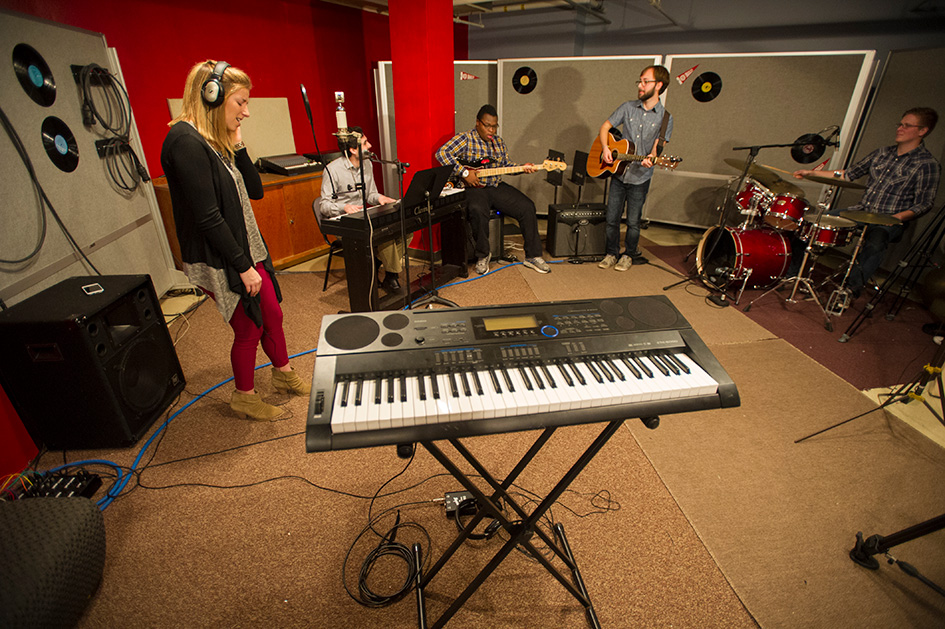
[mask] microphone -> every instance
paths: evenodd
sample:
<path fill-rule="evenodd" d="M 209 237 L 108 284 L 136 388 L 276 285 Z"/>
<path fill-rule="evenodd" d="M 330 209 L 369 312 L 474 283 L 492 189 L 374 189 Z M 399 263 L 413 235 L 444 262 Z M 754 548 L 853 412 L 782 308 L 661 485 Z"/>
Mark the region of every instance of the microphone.
<path fill-rule="evenodd" d="M 318 147 L 317 140 L 314 128 L 313 118 L 310 104 L 304 84 L 300 84 L 300 88 L 306 113 L 310 123 L 310 127 L 315 145 L 316 153 L 315 159 L 321 163 L 321 155 Z"/>
<path fill-rule="evenodd" d="M 836 125 L 832 125 L 828 127 L 819 131 L 817 135 L 824 137 L 826 146 L 839 146 L 840 142 L 839 140 L 840 130 L 839 132 L 840 127 Z M 835 137 L 836 137 L 837 141 L 833 142 L 829 141 Z M 824 136 L 824 133 L 829 131 L 830 132 L 828 136 Z"/>
<path fill-rule="evenodd" d="M 310 125 L 316 150 L 316 160 L 324 165 L 318 146 L 314 128 L 313 117 L 311 112 L 311 108 L 306 89 L 304 85 L 300 83 L 300 87 L 304 105 Z M 332 189 L 332 199 L 336 201 L 338 197 L 331 174 L 326 167 L 323 172 L 327 172 Z"/>
<path fill-rule="evenodd" d="M 387 160 L 380 158 L 374 153 L 369 151 L 363 153 L 364 159 L 370 160 L 378 163 L 385 164 L 397 164 L 400 163 L 396 160 Z M 404 166 L 409 168 L 409 163 Z"/>

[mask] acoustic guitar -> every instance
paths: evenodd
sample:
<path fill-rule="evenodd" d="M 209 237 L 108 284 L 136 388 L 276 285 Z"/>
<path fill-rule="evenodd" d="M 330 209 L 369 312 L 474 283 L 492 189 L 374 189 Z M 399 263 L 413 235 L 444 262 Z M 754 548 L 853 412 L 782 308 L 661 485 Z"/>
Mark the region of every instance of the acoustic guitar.
<path fill-rule="evenodd" d="M 597 178 L 607 177 L 613 174 L 620 176 L 630 162 L 641 162 L 648 156 L 634 154 L 635 148 L 634 143 L 627 139 L 618 140 L 612 132 L 608 134 L 608 146 L 603 150 L 599 137 L 595 138 L 587 158 L 586 171 L 589 176 Z M 653 158 L 654 165 L 673 170 L 683 159 L 675 156 L 660 156 Z M 610 151 L 613 158 L 611 165 L 604 162 L 602 154 L 604 150 Z"/>

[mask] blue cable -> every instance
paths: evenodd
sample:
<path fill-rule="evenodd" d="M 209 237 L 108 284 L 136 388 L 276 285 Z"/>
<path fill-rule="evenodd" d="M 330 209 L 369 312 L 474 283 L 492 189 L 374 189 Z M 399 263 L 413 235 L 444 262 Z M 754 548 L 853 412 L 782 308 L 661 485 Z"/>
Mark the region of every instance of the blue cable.
<path fill-rule="evenodd" d="M 54 472 L 67 468 L 93 464 L 102 464 L 110 466 L 116 469 L 118 477 L 106 494 L 96 502 L 100 509 L 104 511 L 124 489 L 150 445 L 154 440 L 168 425 L 174 419 L 193 404 L 214 390 L 234 380 L 233 376 L 212 386 L 187 403 L 167 419 L 161 425 L 144 444 L 132 464 L 126 477 L 119 465 L 111 461 L 100 459 L 94 459 L 74 462 L 59 466 L 47 471 Z M 295 358 L 317 351 L 317 347 L 289 356 Z M 255 367 L 254 371 L 272 365 L 270 362 Z"/>
<path fill-rule="evenodd" d="M 482 275 L 456 281 L 437 287 L 437 289 L 460 285 L 466 283 L 484 278 L 487 276 L 504 269 L 523 264 L 523 262 L 513 262 L 494 269 Z M 426 295 L 419 297 L 410 303 L 412 304 L 423 299 Z M 547 262 L 550 264 L 558 264 L 563 261 L 558 260 Z M 403 310 L 407 310 L 408 308 L 404 306 Z"/>

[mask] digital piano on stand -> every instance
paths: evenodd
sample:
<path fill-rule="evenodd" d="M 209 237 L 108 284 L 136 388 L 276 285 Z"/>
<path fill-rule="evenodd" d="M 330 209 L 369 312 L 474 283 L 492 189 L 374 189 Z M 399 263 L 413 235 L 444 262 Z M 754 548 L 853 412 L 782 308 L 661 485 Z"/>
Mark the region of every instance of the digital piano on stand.
<path fill-rule="evenodd" d="M 666 414 L 739 405 L 736 386 L 689 324 L 665 296 L 643 296 L 474 308 L 328 315 L 322 321 L 307 423 L 307 450 L 318 451 L 404 443 L 632 418 L 654 418 Z"/>

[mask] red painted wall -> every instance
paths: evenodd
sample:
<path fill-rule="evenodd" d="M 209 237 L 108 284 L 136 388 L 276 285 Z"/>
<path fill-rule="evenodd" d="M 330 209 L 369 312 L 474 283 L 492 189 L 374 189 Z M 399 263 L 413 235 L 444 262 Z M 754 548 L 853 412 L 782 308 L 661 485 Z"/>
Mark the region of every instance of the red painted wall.
<path fill-rule="evenodd" d="M 4 390 L 0 387 L 0 477 L 19 472 L 23 470 L 28 462 L 39 452 L 20 420 Z"/>
<path fill-rule="evenodd" d="M 197 0 L 0 0 L 1 8 L 100 33 L 118 55 L 150 174 L 160 176 L 160 151 L 170 117 L 165 99 L 181 97 L 186 74 L 193 63 L 210 58 L 223 59 L 245 70 L 254 82 L 253 97 L 287 97 L 297 152 L 314 152 L 315 145 L 298 86 L 304 83 L 311 102 L 318 148 L 323 152 L 336 151 L 333 91 L 345 91 L 349 124 L 360 124 L 371 138 L 378 138 L 373 70 L 379 60 L 391 60 L 391 36 L 388 17 L 322 2 L 303 0 L 231 0 L 226 3 Z M 36 454 L 36 449 L 5 396 L 0 393 L 0 473 L 19 471 Z M 468 27 L 454 24 L 454 58 L 467 59 Z M 409 42 L 417 33 L 413 24 L 395 36 Z M 437 146 L 429 147 L 430 157 Z"/>
<path fill-rule="evenodd" d="M 323 152 L 336 151 L 333 91 L 345 91 L 349 123 L 361 125 L 372 138 L 378 135 L 372 70 L 378 61 L 391 59 L 388 17 L 327 3 L 298 0 L 231 0 L 224 4 L 202 0 L 0 0 L 0 7 L 104 34 L 108 46 L 116 48 L 151 176 L 160 175 L 160 150 L 170 117 L 165 99 L 181 97 L 187 72 L 193 63 L 210 58 L 224 59 L 246 71 L 254 82 L 253 97 L 287 97 L 297 152 L 314 152 L 315 145 L 298 86 L 304 83 L 311 102 L 318 148 Z M 467 27 L 456 25 L 457 41 L 464 47 L 457 58 L 466 58 Z"/>
<path fill-rule="evenodd" d="M 254 82 L 253 97 L 287 97 L 297 152 L 315 152 L 312 134 L 301 98 L 299 84 L 305 84 L 312 105 L 317 141 L 322 152 L 336 151 L 333 91 L 345 91 L 349 119 L 357 121 L 376 137 L 376 121 L 372 93 L 372 64 L 390 57 L 386 18 L 333 4 L 284 1 L 232 0 L 224 4 L 205 1 L 154 0 L 150 1 L 91 0 L 79 1 L 0 0 L 0 6 L 71 26 L 103 33 L 109 46 L 116 48 L 151 176 L 160 175 L 159 153 L 170 117 L 165 99 L 181 97 L 187 72 L 193 63 L 210 58 L 224 59 L 246 71 Z M 364 33 L 369 34 L 371 40 L 361 42 Z"/>

